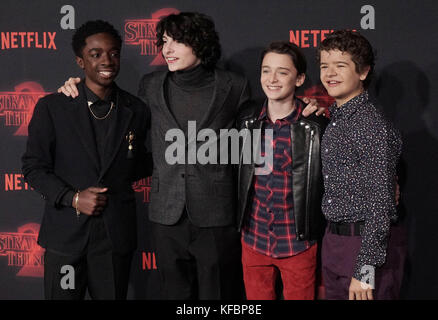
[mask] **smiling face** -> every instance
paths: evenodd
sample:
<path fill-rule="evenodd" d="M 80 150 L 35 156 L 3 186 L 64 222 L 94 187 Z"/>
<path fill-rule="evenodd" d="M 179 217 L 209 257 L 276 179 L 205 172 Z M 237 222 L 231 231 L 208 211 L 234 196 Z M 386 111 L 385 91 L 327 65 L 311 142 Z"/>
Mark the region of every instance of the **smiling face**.
<path fill-rule="evenodd" d="M 369 71 L 369 67 L 364 69 L 360 74 L 356 69 L 356 66 L 349 53 L 338 50 L 330 50 L 328 51 L 321 51 L 320 56 L 320 78 L 329 95 L 335 99 L 338 106 L 340 106 L 344 104 L 361 93 L 364 89 L 362 81 L 365 80 Z"/>
<path fill-rule="evenodd" d="M 86 38 L 86 44 L 82 51 L 82 57 L 76 57 L 77 64 L 85 71 L 85 84 L 95 93 L 99 95 L 99 92 L 108 88 L 111 86 L 119 71 L 120 65 L 120 46 L 114 37 L 107 33 L 97 33 Z"/>
<path fill-rule="evenodd" d="M 200 64 L 201 60 L 196 56 L 191 47 L 184 44 L 176 41 L 165 32 L 163 36 L 163 41 L 162 52 L 163 56 L 167 63 L 169 71 L 181 71 L 190 69 Z"/>
<path fill-rule="evenodd" d="M 298 71 L 295 67 L 291 57 L 287 54 L 280 54 L 273 52 L 268 52 L 263 59 L 261 69 L 261 76 L 260 80 L 262 88 L 268 99 L 269 100 L 279 102 L 288 100 L 292 101 L 295 93 L 295 88 L 301 86 L 304 82 L 305 78 L 305 74 L 298 75 Z"/>

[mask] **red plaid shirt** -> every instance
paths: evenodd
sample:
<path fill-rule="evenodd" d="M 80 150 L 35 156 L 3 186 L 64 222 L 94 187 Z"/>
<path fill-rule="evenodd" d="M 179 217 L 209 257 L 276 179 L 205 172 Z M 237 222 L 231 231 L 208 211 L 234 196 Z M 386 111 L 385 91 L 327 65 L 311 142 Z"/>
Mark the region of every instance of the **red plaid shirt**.
<path fill-rule="evenodd" d="M 292 189 L 292 169 L 290 125 L 296 121 L 301 113 L 303 106 L 302 101 L 296 100 L 297 108 L 288 116 L 273 123 L 267 116 L 267 109 L 265 104 L 258 119 L 262 122 L 261 154 L 265 157 L 265 143 L 269 143 L 273 151 L 273 163 L 269 175 L 255 175 L 253 181 L 252 196 L 252 205 L 246 215 L 242 230 L 243 241 L 254 250 L 265 255 L 275 258 L 290 257 L 306 250 L 312 246 L 315 242 L 297 240 L 294 217 L 294 209 Z M 273 129 L 273 139 L 265 141 L 265 129 Z"/>

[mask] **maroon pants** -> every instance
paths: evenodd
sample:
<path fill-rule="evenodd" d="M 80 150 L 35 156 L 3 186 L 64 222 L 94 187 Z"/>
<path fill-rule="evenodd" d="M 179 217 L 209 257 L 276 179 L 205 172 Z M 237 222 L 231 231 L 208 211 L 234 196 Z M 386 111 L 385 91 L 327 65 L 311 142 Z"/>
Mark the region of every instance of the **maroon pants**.
<path fill-rule="evenodd" d="M 317 248 L 316 244 L 311 247 L 307 250 L 294 256 L 286 258 L 273 258 L 259 253 L 249 247 L 242 241 L 242 259 L 244 279 L 246 294 L 248 300 L 276 300 L 276 295 L 275 286 L 277 278 L 280 274 L 283 285 L 283 295 L 285 300 L 313 300 L 315 295 L 315 271 L 317 262 L 316 258 Z"/>
<path fill-rule="evenodd" d="M 343 236 L 330 233 L 327 228 L 322 245 L 322 270 L 323 282 L 325 289 L 325 298 L 331 300 L 347 300 L 349 297 L 349 288 L 354 270 L 356 258 L 360 250 L 361 240 L 361 236 Z M 404 264 L 407 252 L 406 234 L 403 226 L 392 226 L 390 229 L 390 234 L 388 242 L 387 253 L 385 264 L 375 269 L 375 289 L 373 292 L 373 298 L 377 300 L 393 300 L 399 298 L 401 284 L 403 276 Z"/>

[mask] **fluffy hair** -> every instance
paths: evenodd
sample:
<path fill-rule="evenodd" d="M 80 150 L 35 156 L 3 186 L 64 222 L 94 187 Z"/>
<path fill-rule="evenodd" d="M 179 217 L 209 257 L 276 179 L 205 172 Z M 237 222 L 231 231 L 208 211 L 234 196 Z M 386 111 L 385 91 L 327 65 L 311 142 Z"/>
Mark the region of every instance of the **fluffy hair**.
<path fill-rule="evenodd" d="M 214 68 L 221 55 L 221 48 L 218 34 L 215 29 L 215 24 L 211 18 L 203 14 L 195 12 L 182 12 L 178 14 L 172 14 L 161 19 L 157 25 L 156 32 L 157 39 L 156 44 L 160 49 L 163 45 L 163 38 L 164 32 L 175 41 L 182 43 L 192 48 L 195 55 L 201 60 L 201 64 L 210 69 Z"/>
<path fill-rule="evenodd" d="M 374 69 L 375 63 L 375 55 L 372 47 L 369 41 L 357 31 L 345 30 L 337 30 L 330 34 L 323 40 L 318 48 L 317 59 L 319 63 L 321 51 L 338 50 L 342 52 L 346 52 L 350 54 L 355 65 L 356 72 L 361 73 L 366 67 L 370 67 L 367 77 L 363 82 L 364 87 L 368 89 Z"/>

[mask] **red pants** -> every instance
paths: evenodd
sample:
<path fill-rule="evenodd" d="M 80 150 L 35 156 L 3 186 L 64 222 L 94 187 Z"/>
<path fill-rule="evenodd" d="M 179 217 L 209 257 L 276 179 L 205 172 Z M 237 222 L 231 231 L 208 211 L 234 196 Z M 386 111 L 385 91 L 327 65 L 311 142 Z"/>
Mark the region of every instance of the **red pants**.
<path fill-rule="evenodd" d="M 242 241 L 242 260 L 244 279 L 246 294 L 248 300 L 276 300 L 276 294 L 275 285 L 279 273 L 283 284 L 283 296 L 285 300 L 313 300 L 315 296 L 315 273 L 317 262 L 316 256 L 317 252 L 317 246 L 316 244 L 307 250 L 297 255 L 286 258 L 273 258 L 259 253 L 249 247 Z"/>

